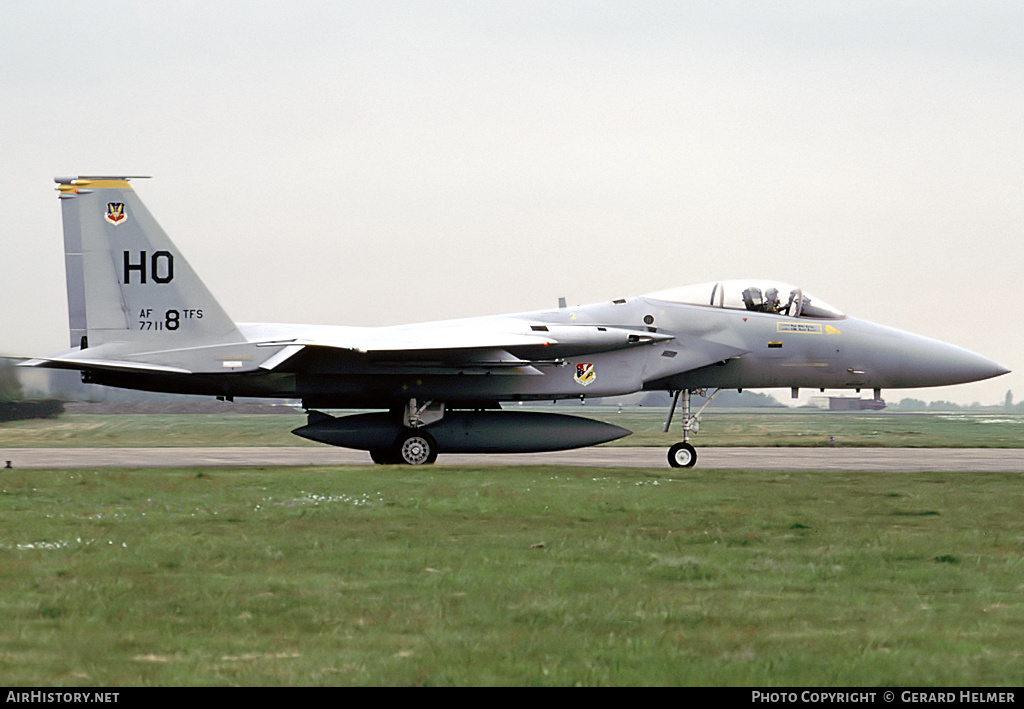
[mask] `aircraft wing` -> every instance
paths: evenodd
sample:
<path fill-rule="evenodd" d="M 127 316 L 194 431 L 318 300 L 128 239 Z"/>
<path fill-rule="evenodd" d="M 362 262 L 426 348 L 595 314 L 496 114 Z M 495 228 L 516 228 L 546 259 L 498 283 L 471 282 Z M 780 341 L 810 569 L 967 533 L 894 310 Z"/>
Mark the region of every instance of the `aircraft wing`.
<path fill-rule="evenodd" d="M 612 326 L 586 325 L 559 325 L 526 322 L 491 326 L 462 324 L 392 328 L 346 328 L 296 333 L 290 338 L 264 339 L 257 344 L 261 347 L 279 347 L 278 351 L 262 362 L 260 369 L 275 370 L 303 351 L 313 351 L 322 357 L 343 359 L 348 362 L 361 360 L 378 365 L 393 366 L 421 366 L 425 364 L 441 368 L 474 368 L 495 369 L 538 366 L 555 363 L 562 358 L 641 346 L 672 339 L 669 335 Z"/>
<path fill-rule="evenodd" d="M 559 364 L 567 357 L 641 346 L 673 338 L 668 335 L 618 327 L 591 325 L 554 325 L 541 323 L 481 321 L 470 325 L 441 323 L 434 325 L 374 328 L 271 325 L 244 325 L 249 341 L 231 344 L 139 351 L 128 343 L 113 342 L 85 349 L 75 348 L 48 358 L 38 358 L 24 362 L 20 366 L 80 370 L 97 370 L 128 373 L 189 374 L 204 372 L 266 372 L 303 365 L 295 358 L 301 353 L 311 354 L 320 363 L 337 363 L 353 368 L 426 368 L 443 371 L 450 369 L 488 371 L 515 370 L 521 374 L 539 374 L 535 367 Z"/>

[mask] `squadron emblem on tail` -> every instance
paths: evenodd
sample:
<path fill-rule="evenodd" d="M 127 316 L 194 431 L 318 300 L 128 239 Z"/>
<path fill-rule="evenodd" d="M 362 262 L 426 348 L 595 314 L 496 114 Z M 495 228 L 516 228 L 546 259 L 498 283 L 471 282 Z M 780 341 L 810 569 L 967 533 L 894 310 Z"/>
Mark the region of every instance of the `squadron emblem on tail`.
<path fill-rule="evenodd" d="M 123 224 L 127 217 L 124 203 L 116 202 L 107 203 L 107 210 L 105 216 L 106 221 L 112 224 L 117 225 Z"/>

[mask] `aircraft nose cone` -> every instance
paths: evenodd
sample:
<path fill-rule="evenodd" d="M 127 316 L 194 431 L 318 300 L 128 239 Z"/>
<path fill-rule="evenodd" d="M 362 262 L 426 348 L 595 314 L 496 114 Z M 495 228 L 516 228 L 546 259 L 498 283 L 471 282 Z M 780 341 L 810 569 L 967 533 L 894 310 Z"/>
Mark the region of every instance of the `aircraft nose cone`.
<path fill-rule="evenodd" d="M 949 376 L 955 377 L 957 383 L 963 383 L 982 380 L 991 378 L 1009 373 L 1009 369 L 992 360 L 972 352 L 961 349 L 954 358 L 947 361 L 944 366 Z"/>
<path fill-rule="evenodd" d="M 904 359 L 904 367 L 909 370 L 904 376 L 919 382 L 918 386 L 938 386 L 978 381 L 1002 375 L 1008 372 L 1007 368 L 983 356 L 965 349 L 937 341 L 926 340 L 922 342 L 913 344 Z"/>
<path fill-rule="evenodd" d="M 941 386 L 979 381 L 1009 373 L 1009 369 L 988 358 L 966 349 L 943 342 L 914 335 L 904 338 L 902 356 L 897 359 L 897 374 L 911 382 L 911 386 Z"/>
<path fill-rule="evenodd" d="M 865 362 L 872 362 L 864 369 L 876 375 L 870 377 L 874 385 L 885 387 L 920 387 L 941 386 L 972 382 L 987 379 L 1009 373 L 1009 369 L 988 358 L 966 349 L 940 341 L 885 327 L 872 324 L 863 331 L 868 349 L 862 352 Z"/>

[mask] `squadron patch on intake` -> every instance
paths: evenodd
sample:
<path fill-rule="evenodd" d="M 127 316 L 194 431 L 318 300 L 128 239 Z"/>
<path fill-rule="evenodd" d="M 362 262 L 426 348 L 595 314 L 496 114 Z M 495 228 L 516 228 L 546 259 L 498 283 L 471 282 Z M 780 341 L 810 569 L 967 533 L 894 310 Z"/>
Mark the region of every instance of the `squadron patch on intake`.
<path fill-rule="evenodd" d="M 574 376 L 575 381 L 584 386 L 586 386 L 596 380 L 596 372 L 593 364 L 582 362 L 576 364 L 576 372 Z"/>

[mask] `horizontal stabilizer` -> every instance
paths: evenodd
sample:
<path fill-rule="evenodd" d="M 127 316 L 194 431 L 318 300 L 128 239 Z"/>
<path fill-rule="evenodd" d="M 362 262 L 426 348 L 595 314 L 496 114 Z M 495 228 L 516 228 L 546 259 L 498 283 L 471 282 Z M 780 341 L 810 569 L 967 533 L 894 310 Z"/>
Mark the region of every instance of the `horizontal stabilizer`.
<path fill-rule="evenodd" d="M 181 368 L 155 364 L 124 361 L 96 359 L 77 357 L 58 357 L 54 358 L 37 358 L 20 363 L 18 366 L 76 370 L 95 370 L 137 372 L 146 372 L 166 374 L 193 374 L 190 370 Z"/>

